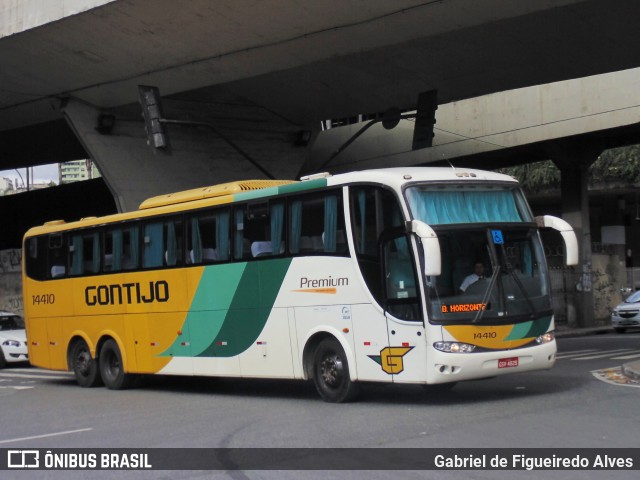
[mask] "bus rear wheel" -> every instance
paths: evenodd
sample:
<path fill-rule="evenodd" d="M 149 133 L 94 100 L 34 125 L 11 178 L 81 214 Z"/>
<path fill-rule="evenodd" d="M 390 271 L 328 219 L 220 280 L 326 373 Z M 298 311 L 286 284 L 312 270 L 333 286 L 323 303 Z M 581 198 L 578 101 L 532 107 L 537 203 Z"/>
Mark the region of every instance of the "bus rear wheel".
<path fill-rule="evenodd" d="M 84 340 L 77 340 L 72 347 L 70 354 L 70 363 L 77 382 L 82 388 L 92 388 L 102 385 L 97 359 L 93 359 L 89 348 L 87 344 Z"/>
<path fill-rule="evenodd" d="M 317 390 L 322 399 L 328 402 L 335 403 L 347 402 L 353 400 L 358 394 L 360 389 L 358 384 L 351 381 L 349 371 L 348 363 L 346 355 L 340 343 L 334 338 L 328 338 L 321 341 L 316 348 L 314 356 L 314 383 Z"/>
<path fill-rule="evenodd" d="M 108 339 L 103 345 L 100 351 L 99 362 L 100 373 L 102 380 L 107 388 L 114 390 L 119 390 L 129 388 L 132 384 L 134 379 L 133 375 L 125 373 L 123 366 L 122 357 L 121 353 L 117 344 L 113 339 Z"/>

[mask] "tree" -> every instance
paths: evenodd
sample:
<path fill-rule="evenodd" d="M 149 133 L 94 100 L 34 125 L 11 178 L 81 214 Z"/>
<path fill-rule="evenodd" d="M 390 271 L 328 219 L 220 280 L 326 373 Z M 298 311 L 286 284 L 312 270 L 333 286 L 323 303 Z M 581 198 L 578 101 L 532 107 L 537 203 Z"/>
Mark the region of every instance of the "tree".
<path fill-rule="evenodd" d="M 636 185 L 640 183 L 640 145 L 633 145 L 631 146 L 612 149 L 605 151 L 591 167 L 591 179 L 590 184 L 612 183 L 630 186 Z"/>
<path fill-rule="evenodd" d="M 549 160 L 500 169 L 500 172 L 513 176 L 519 181 L 526 192 L 531 194 L 535 194 L 558 189 L 560 186 L 560 172 L 550 159 Z"/>
<path fill-rule="evenodd" d="M 590 177 L 589 182 L 590 186 L 607 184 L 613 186 L 640 186 L 640 144 L 607 150 L 601 154 L 590 168 Z M 526 192 L 534 194 L 556 190 L 560 187 L 560 171 L 551 160 L 539 162 L 501 169 L 498 171 L 512 176 L 519 180 Z"/>

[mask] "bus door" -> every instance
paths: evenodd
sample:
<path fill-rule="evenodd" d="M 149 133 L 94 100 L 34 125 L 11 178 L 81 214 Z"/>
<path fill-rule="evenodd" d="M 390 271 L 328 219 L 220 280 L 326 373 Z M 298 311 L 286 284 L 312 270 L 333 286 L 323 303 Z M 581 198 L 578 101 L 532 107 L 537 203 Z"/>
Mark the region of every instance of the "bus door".
<path fill-rule="evenodd" d="M 383 298 L 389 341 L 389 345 L 381 355 L 381 367 L 389 374 L 393 376 L 394 381 L 411 382 L 424 382 L 426 375 L 426 344 L 422 305 L 413 246 L 404 228 L 394 228 L 384 233 L 380 240 L 380 253 L 383 282 Z"/>

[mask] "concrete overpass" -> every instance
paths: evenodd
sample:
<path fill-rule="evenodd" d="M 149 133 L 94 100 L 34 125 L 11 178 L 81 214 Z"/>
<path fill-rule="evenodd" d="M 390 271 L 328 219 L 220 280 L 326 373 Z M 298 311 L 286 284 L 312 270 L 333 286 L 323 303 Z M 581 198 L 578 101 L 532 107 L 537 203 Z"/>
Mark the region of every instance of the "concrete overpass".
<path fill-rule="evenodd" d="M 319 155 L 338 146 L 342 134 L 319 132 L 319 121 L 385 111 L 391 107 L 413 109 L 420 92 L 437 88 L 440 107 L 434 148 L 412 152 L 402 146 L 404 126 L 387 133 L 373 130 L 365 143 L 378 149 L 373 157 L 340 156 L 333 170 L 388 164 L 420 164 L 454 158 L 486 168 L 552 157 L 565 173 L 563 211 L 581 233 L 583 245 L 590 245 L 588 211 L 585 207 L 587 167 L 603 148 L 637 142 L 638 111 L 635 96 L 640 55 L 635 23 L 640 7 L 634 0 L 542 0 L 530 3 L 501 0 L 400 0 L 392 3 L 382 0 L 305 2 L 294 0 L 268 0 L 258 3 L 235 0 L 175 2 L 168 0 L 51 0 L 45 4 L 16 0 L 0 6 L 0 170 L 87 157 L 96 161 L 120 211 L 130 210 L 151 195 L 236 179 L 262 177 L 265 170 L 276 177 L 292 178 L 317 164 Z M 141 83 L 161 88 L 166 117 L 210 124 L 244 151 L 245 157 L 209 129 L 171 126 L 169 151 L 152 151 L 147 145 L 135 88 Z"/>
<path fill-rule="evenodd" d="M 151 151 L 146 145 L 137 100 L 137 84 L 157 85 L 164 96 L 166 117 L 210 122 L 242 148 L 256 162 L 277 177 L 296 177 L 310 151 L 299 140 L 310 131 L 312 146 L 321 120 L 383 111 L 391 107 L 414 109 L 418 93 L 435 88 L 442 104 L 502 91 L 640 66 L 640 50 L 633 21 L 639 5 L 632 0 L 549 0 L 518 3 L 506 0 L 381 1 L 301 3 L 295 0 L 268 0 L 257 4 L 234 0 L 184 2 L 132 0 L 50 0 L 44 12 L 41 4 L 18 0 L 4 5 L 0 36 L 0 140 L 3 146 L 0 168 L 4 169 L 90 156 L 98 163 L 121 211 L 136 208 L 140 200 L 154 194 L 237 178 L 260 177 L 264 174 L 208 130 L 171 127 L 172 154 Z M 106 134 L 95 131 L 100 113 L 115 116 L 115 126 Z"/>

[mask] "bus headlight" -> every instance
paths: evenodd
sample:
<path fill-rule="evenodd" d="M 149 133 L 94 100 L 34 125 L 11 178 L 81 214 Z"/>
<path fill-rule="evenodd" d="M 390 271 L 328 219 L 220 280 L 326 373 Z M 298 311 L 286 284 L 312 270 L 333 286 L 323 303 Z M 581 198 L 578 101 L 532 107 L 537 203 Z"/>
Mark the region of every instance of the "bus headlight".
<path fill-rule="evenodd" d="M 539 344 L 545 344 L 553 341 L 555 337 L 554 333 L 552 332 L 548 332 L 536 338 L 536 342 Z"/>
<path fill-rule="evenodd" d="M 10 340 L 5 340 L 2 344 L 3 346 L 18 347 L 20 346 L 20 342 L 19 341 L 8 339 Z"/>
<path fill-rule="evenodd" d="M 450 353 L 470 353 L 474 351 L 477 346 L 469 344 L 458 342 L 435 342 L 433 347 L 437 350 Z"/>

